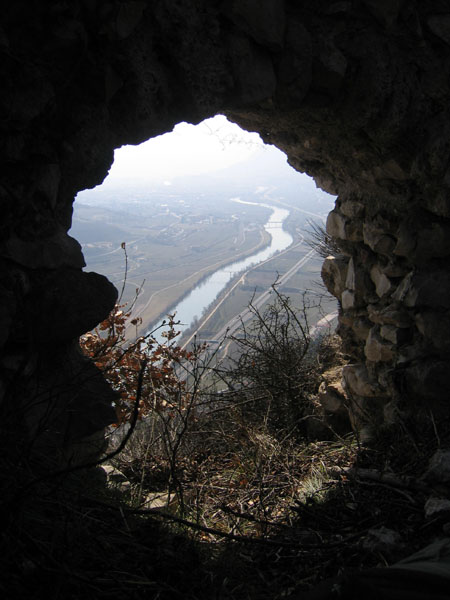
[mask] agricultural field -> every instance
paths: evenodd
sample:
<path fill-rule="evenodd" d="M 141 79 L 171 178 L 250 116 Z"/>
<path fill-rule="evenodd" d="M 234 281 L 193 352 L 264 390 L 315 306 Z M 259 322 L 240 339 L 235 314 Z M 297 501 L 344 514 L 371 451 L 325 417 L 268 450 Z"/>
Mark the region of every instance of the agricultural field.
<path fill-rule="evenodd" d="M 234 202 L 225 195 L 216 194 L 215 198 L 195 197 L 185 193 L 179 194 L 171 189 L 170 193 L 141 196 L 129 192 L 119 203 L 112 198 L 88 203 L 81 199 L 76 205 L 71 234 L 82 243 L 87 270 L 105 274 L 119 290 L 124 289 L 122 301 L 132 303 L 138 289 L 139 295 L 133 313 L 143 319 L 143 329 L 155 321 L 164 314 L 193 287 L 201 280 L 221 266 L 253 253 L 267 245 L 271 239 L 262 227 L 270 214 L 270 209 L 257 206 L 250 207 Z M 122 246 L 126 244 L 127 260 Z"/>
<path fill-rule="evenodd" d="M 102 186 L 80 193 L 75 203 L 71 235 L 81 242 L 86 262 L 86 270 L 104 274 L 115 284 L 122 296 L 121 302 L 133 304 L 133 316 L 143 319 L 138 333 L 143 334 L 156 325 L 197 285 L 218 269 L 247 257 L 268 246 L 271 240 L 270 230 L 265 230 L 264 226 L 272 212 L 270 206 L 289 210 L 289 214 L 282 226 L 293 238 L 292 246 L 246 273 L 242 280 L 227 294 L 228 287 L 211 306 L 199 306 L 200 321 L 217 308 L 199 334 L 204 338 L 220 331 L 230 318 L 236 317 L 247 305 L 255 291 L 268 290 L 277 278 L 292 270 L 279 291 L 291 295 L 294 303 L 299 303 L 305 290 L 315 289 L 320 277 L 321 259 L 307 254 L 311 251 L 306 242 L 310 221 L 324 223 L 327 214 L 332 207 L 334 199 L 317 188 L 312 180 L 281 163 L 274 166 L 272 152 L 269 148 L 250 161 L 208 175 L 188 176 L 161 183 L 127 183 Z M 131 328 L 127 335 L 130 339 L 136 335 L 136 328 Z"/>

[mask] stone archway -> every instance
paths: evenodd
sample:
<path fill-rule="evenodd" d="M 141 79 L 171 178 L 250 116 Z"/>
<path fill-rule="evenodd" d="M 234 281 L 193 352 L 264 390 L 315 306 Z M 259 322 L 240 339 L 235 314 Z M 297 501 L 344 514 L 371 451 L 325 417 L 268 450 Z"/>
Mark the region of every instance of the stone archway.
<path fill-rule="evenodd" d="M 100 429 L 111 420 L 108 391 L 97 375 L 73 392 L 82 361 L 72 341 L 104 317 L 116 299 L 115 291 L 103 277 L 82 272 L 83 258 L 78 243 L 67 235 L 75 192 L 101 183 L 111 165 L 114 148 L 126 143 L 136 143 L 170 130 L 179 121 L 197 122 L 220 111 L 246 129 L 258 131 L 265 141 L 282 148 L 294 168 L 309 173 L 324 190 L 338 194 L 337 206 L 328 218 L 328 231 L 340 242 L 341 254 L 324 262 L 323 280 L 341 302 L 340 331 L 351 361 L 343 374 L 360 422 L 394 420 L 397 407 L 447 412 L 446 397 L 450 320 L 449 161 L 450 157 L 449 80 L 450 15 L 444 2 L 319 2 L 315 4 L 273 0 L 208 1 L 164 0 L 154 1 L 82 0 L 41 5 L 18 1 L 5 8 L 0 44 L 3 88 L 1 94 L 2 159 L 1 320 L 3 408 L 21 422 L 24 398 L 43 394 L 38 411 L 29 411 L 28 428 L 38 429 L 50 403 L 57 407 L 54 425 L 45 435 L 78 440 Z M 63 395 L 56 391 L 71 381 Z"/>

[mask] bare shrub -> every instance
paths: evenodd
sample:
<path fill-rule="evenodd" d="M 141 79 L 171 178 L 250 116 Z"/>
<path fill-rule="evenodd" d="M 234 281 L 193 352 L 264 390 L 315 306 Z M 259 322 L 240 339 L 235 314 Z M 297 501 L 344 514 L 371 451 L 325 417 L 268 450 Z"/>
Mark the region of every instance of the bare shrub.
<path fill-rule="evenodd" d="M 274 284 L 271 289 L 275 299 L 266 307 L 260 310 L 252 302 L 249 306 L 253 316 L 249 325 L 242 323 L 242 333 L 231 337 L 235 350 L 232 366 L 222 374 L 230 389 L 236 390 L 236 399 L 248 421 L 260 424 L 265 424 L 270 432 L 281 432 L 285 435 L 305 435 L 305 422 L 313 410 L 313 398 L 317 391 L 321 366 L 318 360 L 318 353 L 320 346 L 326 345 L 326 338 L 313 338 L 310 333 L 310 327 L 308 321 L 308 299 L 304 296 L 302 309 L 297 310 L 293 307 L 289 298 L 278 291 Z"/>
<path fill-rule="evenodd" d="M 139 420 L 127 445 L 112 462 L 133 484 L 134 506 L 153 506 L 156 493 L 166 499 L 165 507 L 200 524 L 236 531 L 239 522 L 240 533 L 270 531 L 272 521 L 284 514 L 301 485 L 301 478 L 309 476 L 309 463 L 304 463 L 307 423 L 315 411 L 314 397 L 317 391 L 325 341 L 311 335 L 308 319 L 310 305 L 306 295 L 299 311 L 293 307 L 289 298 L 280 293 L 274 284 L 272 288 L 273 301 L 262 310 L 250 303 L 251 321 L 242 324 L 241 332 L 226 339 L 234 348 L 233 357 L 220 360 L 204 346 L 194 346 L 189 352 L 176 346 L 176 324 L 172 315 L 169 319 L 170 325 L 167 344 L 158 345 L 153 338 L 137 340 L 133 345 L 124 345 L 123 335 L 126 319 L 131 317 L 118 310 L 87 338 L 90 353 L 120 395 L 118 403 L 120 428 L 112 435 L 113 447 L 118 444 L 129 426 L 130 408 L 134 402 L 135 369 L 140 368 L 142 377 L 142 397 L 139 401 Z M 249 515 L 251 525 L 239 515 Z"/>
<path fill-rule="evenodd" d="M 310 247 L 312 249 L 316 251 L 318 255 L 325 259 L 330 255 L 334 256 L 341 253 L 344 249 L 344 243 L 342 240 L 338 240 L 327 233 L 326 229 L 323 225 L 313 221 L 309 221 L 308 224 L 307 238 L 306 242 Z"/>

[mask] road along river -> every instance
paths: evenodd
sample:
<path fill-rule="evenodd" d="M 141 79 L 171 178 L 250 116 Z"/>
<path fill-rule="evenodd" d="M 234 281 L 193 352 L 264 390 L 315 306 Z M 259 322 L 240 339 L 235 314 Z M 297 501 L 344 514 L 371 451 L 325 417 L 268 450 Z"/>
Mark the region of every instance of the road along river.
<path fill-rule="evenodd" d="M 169 312 L 176 312 L 176 320 L 180 320 L 180 325 L 177 325 L 177 330 L 183 331 L 189 327 L 196 318 L 200 318 L 203 312 L 217 297 L 230 280 L 239 273 L 273 256 L 276 252 L 284 250 L 294 242 L 292 236 L 283 229 L 283 223 L 290 214 L 289 210 L 262 203 L 246 202 L 236 199 L 240 203 L 270 208 L 273 212 L 264 227 L 272 238 L 269 246 L 253 255 L 220 268 L 198 285 Z M 155 338 L 160 342 L 165 341 L 161 334 L 164 329 L 159 329 L 155 334 Z"/>

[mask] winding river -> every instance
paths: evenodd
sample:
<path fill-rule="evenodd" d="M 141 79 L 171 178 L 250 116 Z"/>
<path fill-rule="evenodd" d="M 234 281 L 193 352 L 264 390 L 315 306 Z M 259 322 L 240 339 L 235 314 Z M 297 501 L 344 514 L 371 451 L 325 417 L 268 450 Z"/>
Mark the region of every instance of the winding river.
<path fill-rule="evenodd" d="M 248 257 L 222 267 L 213 273 L 191 290 L 188 295 L 175 306 L 170 312 L 176 312 L 176 319 L 181 321 L 176 330 L 184 331 L 191 325 L 195 318 L 200 318 L 204 310 L 216 299 L 219 294 L 234 276 L 250 267 L 267 260 L 277 252 L 285 249 L 293 243 L 293 237 L 283 229 L 283 223 L 288 216 L 290 211 L 267 204 L 251 202 L 245 202 L 239 199 L 234 200 L 239 203 L 270 208 L 272 213 L 264 227 L 271 237 L 271 242 L 269 246 Z M 155 334 L 155 338 L 160 342 L 165 341 L 161 334 L 163 330 L 159 329 Z"/>

